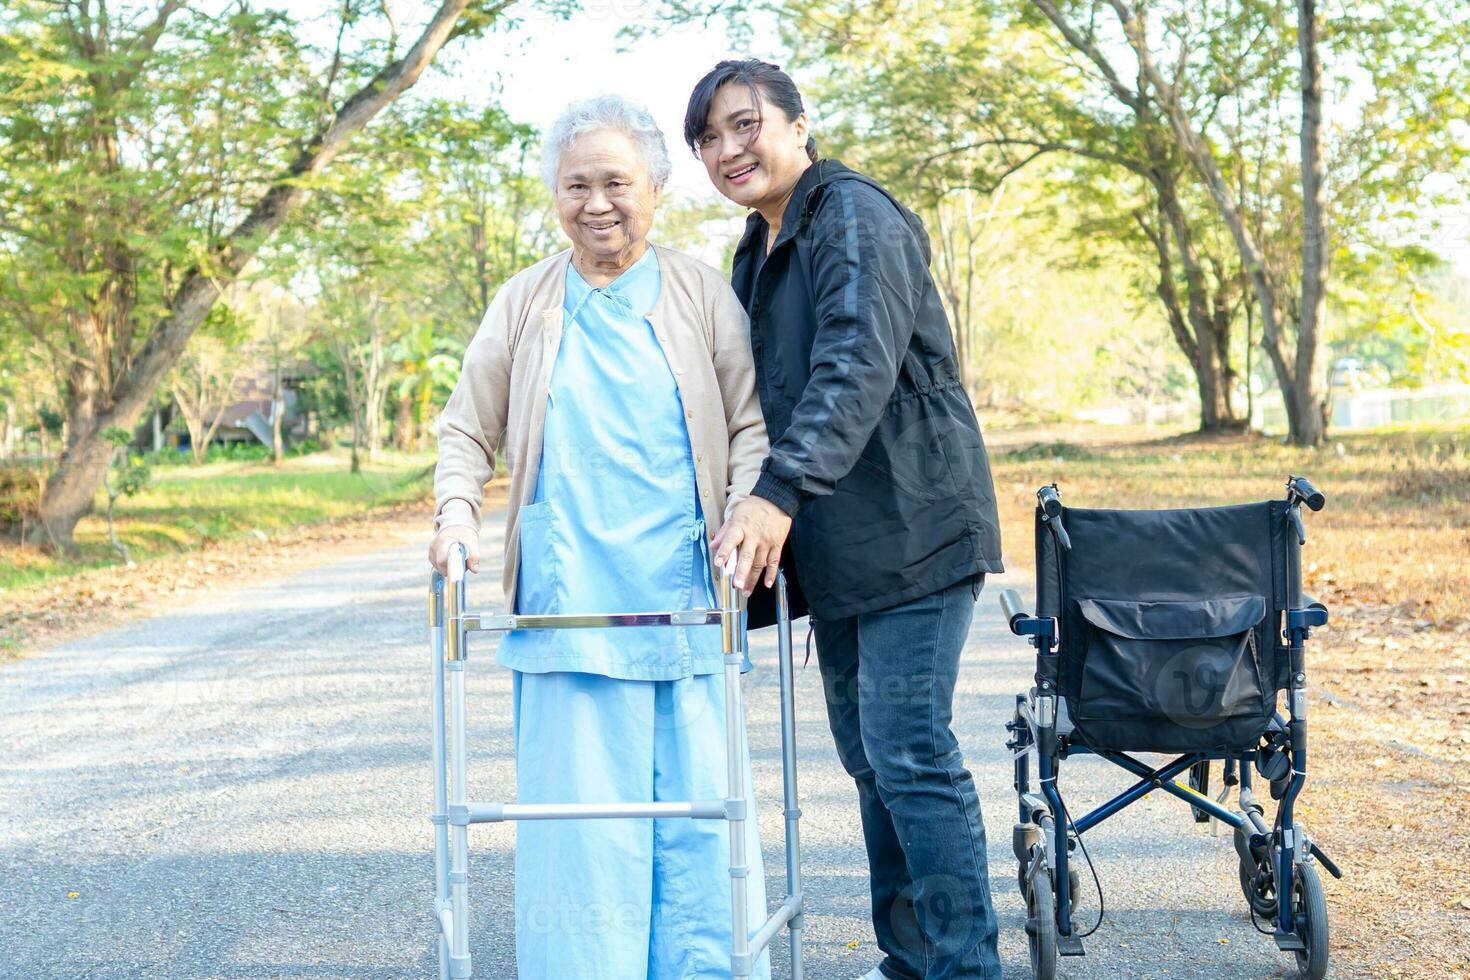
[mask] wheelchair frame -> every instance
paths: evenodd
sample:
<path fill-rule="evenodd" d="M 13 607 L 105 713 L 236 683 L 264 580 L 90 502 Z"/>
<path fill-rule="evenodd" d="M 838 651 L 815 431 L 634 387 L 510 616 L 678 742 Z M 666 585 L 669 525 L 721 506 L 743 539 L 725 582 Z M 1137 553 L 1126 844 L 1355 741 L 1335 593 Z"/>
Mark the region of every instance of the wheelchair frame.
<path fill-rule="evenodd" d="M 785 900 L 752 937 L 747 920 L 747 860 L 744 827 L 754 790 L 745 783 L 741 749 L 744 712 L 739 672 L 747 649 L 743 596 L 732 582 L 737 558 L 717 575 L 718 608 L 645 613 L 530 615 L 466 612 L 466 555 L 462 545 L 451 546 L 448 577 L 432 572 L 429 595 L 429 631 L 433 677 L 433 828 L 440 980 L 472 977 L 472 961 L 468 945 L 468 829 L 471 824 L 522 820 L 664 818 L 726 820 L 730 834 L 732 919 L 731 973 L 734 978 L 748 978 L 759 955 L 783 927 L 789 930 L 792 980 L 802 980 L 803 903 L 795 749 L 794 686 L 790 615 L 784 574 L 779 573 L 776 585 L 787 885 Z M 470 632 L 502 633 L 517 629 L 574 629 L 636 626 L 720 626 L 722 633 L 726 702 L 727 788 L 726 799 L 621 803 L 529 804 L 469 801 L 467 794 L 467 744 L 464 675 Z M 446 759 L 446 671 L 449 679 L 447 718 L 448 763 Z"/>
<path fill-rule="evenodd" d="M 1295 533 L 1286 535 L 1288 604 L 1283 631 L 1289 658 L 1286 719 L 1276 713 L 1267 736 L 1275 736 L 1271 794 L 1280 800 L 1273 825 L 1268 825 L 1252 790 L 1252 763 L 1260 752 L 1187 752 L 1155 768 L 1125 752 L 1064 743 L 1057 734 L 1060 692 L 1055 688 L 1060 656 L 1058 619 L 1027 615 L 1015 590 L 1005 590 L 999 599 L 1010 629 L 1037 649 L 1036 688 L 1016 696 L 1015 716 L 1006 726 L 1014 762 L 1014 787 L 1018 795 L 1018 822 L 1013 829 L 1013 851 L 1020 865 L 1018 880 L 1028 908 L 1027 926 L 1034 974 L 1042 980 L 1055 976 L 1056 957 L 1085 955 L 1072 920 L 1071 847 L 1081 835 L 1156 789 L 1190 803 L 1197 821 L 1217 820 L 1233 828 L 1242 886 L 1253 913 L 1275 920 L 1272 935 L 1279 949 L 1295 953 L 1301 975 L 1320 979 L 1327 967 L 1327 920 L 1315 860 L 1339 879 L 1342 873 L 1294 820 L 1294 805 L 1306 778 L 1307 714 L 1305 644 L 1312 628 L 1327 624 L 1327 609 L 1301 592 L 1300 550 L 1306 539 L 1300 506 L 1320 511 L 1326 500 L 1305 478 L 1287 479 L 1287 518 Z M 1075 820 L 1067 811 L 1056 785 L 1059 761 L 1072 753 L 1097 755 L 1137 777 L 1135 783 Z M 1058 490 L 1053 484 L 1038 491 L 1038 518 L 1055 536 L 1059 547 L 1070 551 Z M 1223 789 L 1217 800 L 1207 796 L 1209 762 L 1224 760 Z M 1239 811 L 1222 806 L 1232 785 L 1239 784 Z M 1032 789 L 1029 754 L 1036 751 L 1039 794 Z M 1299 891 L 1303 893 L 1303 914 L 1295 914 L 1292 906 Z M 1188 770 L 1189 785 L 1175 781 Z"/>

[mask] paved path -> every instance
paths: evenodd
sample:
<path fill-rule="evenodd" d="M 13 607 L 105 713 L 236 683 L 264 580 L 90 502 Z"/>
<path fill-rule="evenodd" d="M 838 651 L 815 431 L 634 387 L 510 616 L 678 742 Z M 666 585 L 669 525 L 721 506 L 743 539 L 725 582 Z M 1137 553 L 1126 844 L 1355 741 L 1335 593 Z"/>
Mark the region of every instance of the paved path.
<path fill-rule="evenodd" d="M 432 976 L 428 684 L 423 542 L 406 540 L 302 574 L 220 593 L 205 602 L 0 667 L 0 977 L 397 978 Z M 1207 837 L 1176 802 L 1157 793 L 1088 836 L 1106 891 L 1108 917 L 1081 960 L 1063 960 L 1063 977 L 1264 977 L 1285 975 L 1288 962 L 1244 916 L 1229 839 Z M 808 911 L 808 976 L 818 980 L 858 976 L 875 964 L 854 788 L 835 761 L 815 665 L 797 675 Z M 968 645 L 955 724 L 984 803 L 1007 977 L 1030 977 L 1009 841 L 1014 809 L 1002 725 L 1030 673 L 1029 649 L 1004 631 L 993 594 L 1004 580 L 987 585 Z M 513 978 L 510 826 L 472 830 L 472 949 L 479 978 Z M 780 773 L 774 638 L 756 641 L 749 692 L 751 735 L 772 893 L 782 888 L 779 804 Z M 512 785 L 507 675 L 494 668 L 483 643 L 470 662 L 472 796 L 489 800 Z M 1122 773 L 1081 760 L 1063 771 L 1069 799 L 1078 811 L 1122 786 Z M 471 606 L 488 608 L 500 576 L 488 568 L 471 586 Z M 1079 921 L 1091 922 L 1097 900 L 1084 897 Z M 501 542 L 486 534 L 486 554 L 499 554 Z M 784 976 L 784 944 L 777 947 L 777 976 Z"/>

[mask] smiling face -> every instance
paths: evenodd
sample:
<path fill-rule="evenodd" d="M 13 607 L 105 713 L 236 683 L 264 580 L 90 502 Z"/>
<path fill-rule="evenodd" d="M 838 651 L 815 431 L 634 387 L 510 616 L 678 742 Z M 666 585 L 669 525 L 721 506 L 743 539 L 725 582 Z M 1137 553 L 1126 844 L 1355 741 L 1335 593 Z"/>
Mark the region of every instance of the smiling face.
<path fill-rule="evenodd" d="M 760 90 L 736 80 L 720 86 L 712 100 L 706 128 L 697 141 L 699 155 L 715 188 L 735 203 L 767 212 L 777 210 L 787 199 L 810 162 L 805 149 L 809 132 L 805 113 L 790 121 L 780 109 L 756 98 Z"/>
<path fill-rule="evenodd" d="M 560 221 L 579 259 L 596 266 L 623 268 L 642 256 L 661 191 L 653 183 L 642 155 L 631 137 L 614 130 L 597 130 L 580 135 L 563 151 L 557 175 L 554 197 Z"/>

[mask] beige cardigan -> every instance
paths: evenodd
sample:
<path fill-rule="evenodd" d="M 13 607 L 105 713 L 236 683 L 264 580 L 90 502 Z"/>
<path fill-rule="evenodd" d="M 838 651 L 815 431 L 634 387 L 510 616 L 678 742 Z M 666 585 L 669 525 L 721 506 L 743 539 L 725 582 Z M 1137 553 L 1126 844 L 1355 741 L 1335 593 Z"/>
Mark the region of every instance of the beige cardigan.
<path fill-rule="evenodd" d="M 513 276 L 497 293 L 466 352 L 461 375 L 438 423 L 438 461 L 435 473 L 435 531 L 454 524 L 479 529 L 484 486 L 493 474 L 494 453 L 503 447 L 511 473 L 505 543 L 503 583 L 507 602 L 514 601 L 518 563 L 518 509 L 529 502 L 537 484 L 549 383 L 563 331 L 565 279 L 571 252 L 567 249 Z M 685 410 L 698 487 L 709 537 L 753 487 L 768 449 L 766 428 L 755 390 L 748 320 L 730 285 L 716 270 L 682 253 L 654 245 L 662 282 L 655 308 L 646 314 L 674 376 Z"/>

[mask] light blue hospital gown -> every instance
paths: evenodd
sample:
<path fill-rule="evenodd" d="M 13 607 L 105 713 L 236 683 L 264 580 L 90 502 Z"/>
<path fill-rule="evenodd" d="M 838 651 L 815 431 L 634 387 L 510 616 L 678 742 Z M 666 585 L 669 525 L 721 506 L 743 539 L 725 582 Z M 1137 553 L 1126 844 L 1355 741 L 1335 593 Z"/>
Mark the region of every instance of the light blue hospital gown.
<path fill-rule="evenodd" d="M 594 289 L 568 264 L 563 336 L 550 383 L 541 465 L 532 504 L 522 507 L 517 612 L 532 613 L 660 611 L 714 605 L 704 527 L 681 398 L 646 314 L 654 308 L 661 282 L 652 248 L 609 287 Z M 518 798 L 521 802 L 627 802 L 725 798 L 724 668 L 718 628 L 514 631 L 502 641 L 497 660 L 513 669 Z M 516 921 L 518 973 L 522 980 L 715 978 L 730 976 L 729 830 L 723 821 L 643 820 L 526 821 L 517 825 Z M 767 915 L 754 811 L 747 823 L 751 933 Z M 753 976 L 769 977 L 769 957 L 763 955 Z"/>

